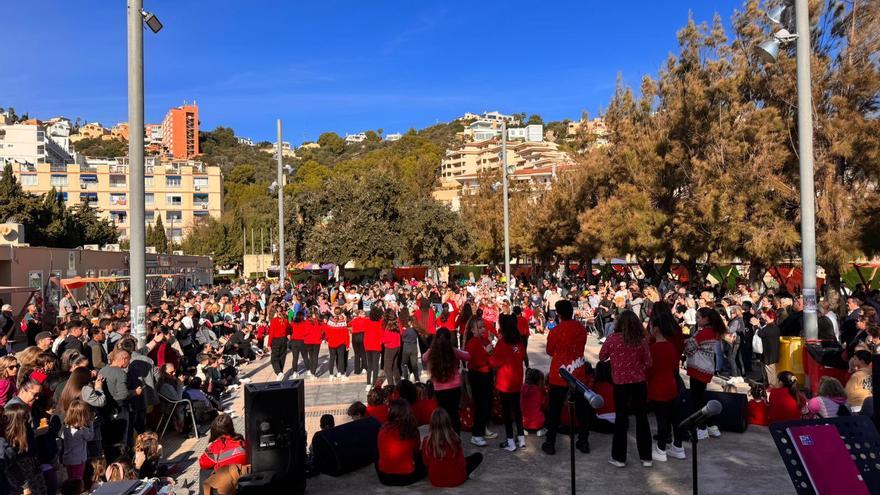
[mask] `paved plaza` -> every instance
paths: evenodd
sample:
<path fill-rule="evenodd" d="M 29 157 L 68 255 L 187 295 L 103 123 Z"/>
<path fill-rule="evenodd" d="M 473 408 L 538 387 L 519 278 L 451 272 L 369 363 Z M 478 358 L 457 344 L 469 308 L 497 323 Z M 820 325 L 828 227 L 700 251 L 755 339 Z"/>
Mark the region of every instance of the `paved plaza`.
<path fill-rule="evenodd" d="M 710 439 L 700 443 L 700 492 L 720 494 L 737 493 L 784 495 L 795 492 L 767 428 L 750 426 L 744 434 L 724 433 L 721 439 Z M 508 494 L 557 494 L 569 491 L 570 475 L 568 436 L 559 436 L 556 455 L 551 457 L 540 452 L 540 439 L 534 436 L 527 437 L 528 448 L 511 454 L 496 447 L 496 440 L 480 450 L 468 443 L 469 433 L 463 433 L 466 454 L 479 450 L 486 458 L 470 480 L 461 487 L 446 490 L 450 493 L 488 493 L 502 490 Z M 690 444 L 684 444 L 689 453 L 686 461 L 671 459 L 666 463 L 654 463 L 654 468 L 641 468 L 635 451 L 634 426 L 631 426 L 631 440 L 628 451 L 629 465 L 622 470 L 609 466 L 611 435 L 591 433 L 591 455 L 577 454 L 576 461 L 578 493 L 601 494 L 683 494 L 691 492 L 691 471 Z M 363 377 L 352 376 L 349 382 L 332 382 L 325 377 L 305 382 L 305 407 L 308 438 L 318 429 L 318 419 L 323 414 L 334 414 L 338 424 L 347 421 L 345 410 L 355 399 L 367 403 Z M 371 466 L 337 478 L 322 475 L 308 480 L 307 493 L 342 493 L 356 488 L 360 493 L 427 493 L 439 491 L 424 481 L 407 488 L 391 488 L 380 485 Z M 180 486 L 194 490 L 198 474 L 197 458 L 207 445 L 207 437 L 182 441 L 178 434 L 168 433 L 163 442 L 170 459 L 177 460 L 184 473 L 177 477 Z M 532 365 L 546 371 L 549 365 L 549 357 L 544 353 L 545 337 L 538 334 L 529 340 L 529 354 Z M 275 379 L 267 358 L 246 367 L 244 375 L 257 382 Z M 240 416 L 236 419 L 237 431 L 244 433 L 243 392 L 239 391 L 230 402 Z M 586 355 L 595 362 L 599 349 L 599 344 L 591 336 Z M 322 348 L 322 370 L 326 370 L 326 349 Z M 496 425 L 492 428 L 503 435 L 503 426 Z"/>

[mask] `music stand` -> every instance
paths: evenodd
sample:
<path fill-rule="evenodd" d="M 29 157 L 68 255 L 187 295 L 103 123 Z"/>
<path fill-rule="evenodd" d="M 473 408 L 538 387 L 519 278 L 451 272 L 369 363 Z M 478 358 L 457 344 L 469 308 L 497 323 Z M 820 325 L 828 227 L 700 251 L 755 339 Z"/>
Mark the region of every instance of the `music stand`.
<path fill-rule="evenodd" d="M 769 425 L 770 432 L 788 471 L 796 492 L 800 495 L 815 495 L 816 491 L 809 479 L 807 472 L 786 430 L 792 427 L 816 425 L 832 425 L 837 428 L 860 473 L 865 484 L 871 493 L 880 493 L 880 436 L 871 418 L 866 416 L 846 416 L 835 418 L 801 420 L 773 423 Z"/>

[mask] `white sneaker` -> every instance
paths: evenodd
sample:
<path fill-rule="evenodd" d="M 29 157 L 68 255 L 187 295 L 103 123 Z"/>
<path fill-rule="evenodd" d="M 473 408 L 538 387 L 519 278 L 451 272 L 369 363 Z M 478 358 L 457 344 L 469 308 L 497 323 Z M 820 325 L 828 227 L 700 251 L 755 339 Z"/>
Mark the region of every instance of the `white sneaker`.
<path fill-rule="evenodd" d="M 653 466 L 653 462 L 651 461 L 642 460 L 641 463 L 643 467 L 649 468 Z"/>
<path fill-rule="evenodd" d="M 306 371 L 305 373 L 305 377 L 307 378 L 311 378 L 313 375 L 310 371 Z"/>
<path fill-rule="evenodd" d="M 541 428 L 536 432 L 536 436 L 539 437 L 543 437 L 546 435 L 547 431 L 547 429 L 545 428 Z"/>
<path fill-rule="evenodd" d="M 485 432 L 484 437 L 488 439 L 494 439 L 498 437 L 498 434 L 488 429 L 486 429 Z"/>
<path fill-rule="evenodd" d="M 526 445 L 525 436 L 518 436 L 516 442 L 517 448 L 520 449 L 525 449 Z"/>
<path fill-rule="evenodd" d="M 349 380 L 348 376 L 344 375 L 340 375 L 339 377 L 339 381 L 344 382 L 350 381 Z"/>
<path fill-rule="evenodd" d="M 291 376 L 291 380 L 294 380 L 299 379 L 299 375 L 300 376 L 298 372 L 294 371 Z"/>
<path fill-rule="evenodd" d="M 368 384 L 367 386 L 366 384 L 365 391 L 368 392 L 372 389 L 372 386 Z"/>
<path fill-rule="evenodd" d="M 617 461 L 613 459 L 609 459 L 608 463 L 615 467 L 620 468 L 624 468 L 626 465 L 626 463 Z"/>
<path fill-rule="evenodd" d="M 686 459 L 686 453 L 684 447 L 677 447 L 673 445 L 668 446 L 666 451 L 667 455 L 674 458 L 683 460 Z"/>
<path fill-rule="evenodd" d="M 282 381 L 284 377 L 284 373 L 277 373 L 275 379 L 276 377 L 276 381 Z"/>
<path fill-rule="evenodd" d="M 476 436 L 472 436 L 470 440 L 470 442 L 474 445 L 479 447 L 483 447 L 487 445 L 487 443 L 483 437 Z"/>
<path fill-rule="evenodd" d="M 717 427 L 719 426 L 709 426 L 707 430 L 710 437 L 719 438 L 721 437 L 721 433 L 719 428 Z"/>
<path fill-rule="evenodd" d="M 329 379 L 331 382 L 335 382 L 337 380 L 337 376 L 335 374 L 331 374 L 329 378 Z"/>
<path fill-rule="evenodd" d="M 239 382 L 243 384 L 248 384 L 252 382 L 252 379 L 250 378 L 239 378 Z"/>
<path fill-rule="evenodd" d="M 513 452 L 517 450 L 517 449 L 516 445 L 513 439 L 508 439 L 503 443 L 502 443 L 500 447 L 504 450 L 508 451 L 509 452 Z"/>
<path fill-rule="evenodd" d="M 667 462 L 667 451 L 659 449 L 658 444 L 653 444 L 652 456 L 653 460 L 660 462 Z"/>
<path fill-rule="evenodd" d="M 706 440 L 708 437 L 708 433 L 706 429 L 697 429 L 697 439 L 700 440 Z"/>

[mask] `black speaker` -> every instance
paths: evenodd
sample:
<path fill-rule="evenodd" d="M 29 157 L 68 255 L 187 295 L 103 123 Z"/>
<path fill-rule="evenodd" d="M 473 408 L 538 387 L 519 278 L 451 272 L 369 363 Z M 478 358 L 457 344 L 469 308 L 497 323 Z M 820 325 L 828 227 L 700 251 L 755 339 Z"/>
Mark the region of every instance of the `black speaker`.
<path fill-rule="evenodd" d="M 377 439 L 381 424 L 373 416 L 357 420 L 330 429 L 317 432 L 313 437 L 312 446 L 315 462 L 320 472 L 333 476 L 339 476 L 368 465 L 376 461 L 378 457 Z"/>
<path fill-rule="evenodd" d="M 263 479 L 266 472 L 271 474 L 268 488 L 281 490 L 285 493 L 302 494 L 305 490 L 306 434 L 304 408 L 304 384 L 302 380 L 290 380 L 245 385 L 245 413 L 246 435 L 253 475 L 251 477 Z"/>
<path fill-rule="evenodd" d="M 705 401 L 714 400 L 719 401 L 722 405 L 722 412 L 717 416 L 712 421 L 722 430 L 731 432 L 742 433 L 746 431 L 747 427 L 747 407 L 748 399 L 745 394 L 728 392 L 705 391 Z M 685 408 L 682 418 L 687 417 L 693 409 L 690 404 L 689 393 L 689 388 L 682 391 L 680 398 Z"/>

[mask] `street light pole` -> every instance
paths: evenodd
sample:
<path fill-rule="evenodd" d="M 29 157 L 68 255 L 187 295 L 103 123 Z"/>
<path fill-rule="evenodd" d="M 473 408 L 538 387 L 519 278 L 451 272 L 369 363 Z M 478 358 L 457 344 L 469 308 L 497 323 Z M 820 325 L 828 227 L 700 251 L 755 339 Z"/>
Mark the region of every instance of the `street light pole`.
<path fill-rule="evenodd" d="M 277 164 L 278 208 L 278 229 L 279 233 L 278 237 L 279 255 L 279 283 L 282 288 L 284 287 L 286 267 L 285 260 L 284 237 L 283 210 L 283 179 L 282 172 L 283 168 L 282 157 L 282 122 L 279 118 L 277 121 Z"/>
<path fill-rule="evenodd" d="M 505 292 L 509 298 L 511 295 L 510 262 L 509 225 L 509 200 L 508 179 L 507 156 L 507 142 L 506 121 L 502 121 L 502 143 L 501 162 L 503 174 L 503 212 L 504 234 L 504 250 L 505 272 Z"/>
<path fill-rule="evenodd" d="M 129 151 L 130 223 L 130 249 L 129 258 L 131 323 L 133 331 L 141 347 L 146 344 L 145 318 L 146 312 L 145 246 L 144 153 L 144 84 L 143 61 L 143 0 L 128 0 L 128 105 Z"/>
<path fill-rule="evenodd" d="M 800 180 L 802 257 L 803 270 L 802 289 L 804 304 L 804 335 L 806 339 L 818 339 L 816 281 L 815 199 L 814 180 L 813 143 L 810 60 L 811 53 L 808 0 L 796 0 L 795 12 L 797 37 L 796 55 L 798 103 L 799 164 Z"/>

